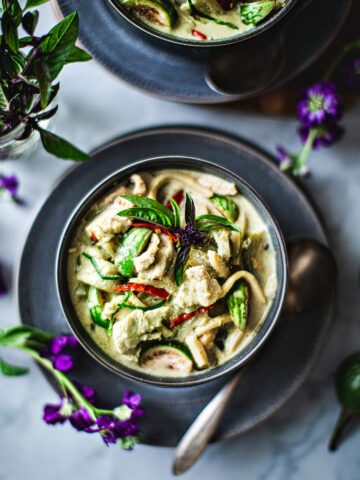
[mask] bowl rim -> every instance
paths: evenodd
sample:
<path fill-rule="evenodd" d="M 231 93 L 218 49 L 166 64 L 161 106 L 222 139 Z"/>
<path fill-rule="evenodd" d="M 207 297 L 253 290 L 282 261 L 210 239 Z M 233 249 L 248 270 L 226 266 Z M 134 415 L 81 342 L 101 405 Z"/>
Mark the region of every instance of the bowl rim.
<path fill-rule="evenodd" d="M 120 0 L 107 0 L 117 12 L 127 21 L 135 27 L 152 36 L 158 39 L 166 41 L 169 43 L 192 47 L 202 47 L 200 48 L 225 46 L 238 43 L 254 37 L 266 31 L 272 27 L 291 10 L 298 0 L 284 0 L 285 6 L 280 7 L 279 11 L 257 26 L 247 31 L 235 36 L 216 40 L 194 40 L 184 39 L 159 31 L 143 22 L 127 12 L 125 8 L 121 5 Z"/>
<path fill-rule="evenodd" d="M 125 165 L 103 178 L 76 204 L 64 226 L 57 247 L 55 261 L 55 280 L 57 297 L 63 314 L 69 328 L 86 352 L 101 365 L 112 372 L 118 375 L 139 383 L 163 387 L 185 387 L 199 385 L 217 379 L 237 370 L 249 361 L 252 356 L 261 348 L 271 333 L 277 322 L 282 310 L 288 283 L 288 263 L 287 252 L 284 237 L 277 221 L 267 204 L 251 185 L 234 172 L 214 162 L 196 157 L 172 154 L 145 158 Z M 276 272 L 277 280 L 282 277 L 282 282 L 277 288 L 278 302 L 272 315 L 272 319 L 260 339 L 256 340 L 261 330 L 270 317 L 274 304 L 270 308 L 257 333 L 245 347 L 222 364 L 195 375 L 190 375 L 186 377 L 161 377 L 148 374 L 130 367 L 115 360 L 104 352 L 94 341 L 81 323 L 78 317 L 70 300 L 69 293 L 62 288 L 63 281 L 67 279 L 67 251 L 77 227 L 81 221 L 85 212 L 97 201 L 112 190 L 119 183 L 124 179 L 134 173 L 139 173 L 147 169 L 156 170 L 165 169 L 179 169 L 177 165 L 170 167 L 166 165 L 159 166 L 157 163 L 176 159 L 184 161 L 188 164 L 182 168 L 214 174 L 214 170 L 223 173 L 225 178 L 232 178 L 241 193 L 253 205 L 264 221 L 264 215 L 269 222 L 267 228 L 272 228 L 279 247 L 277 253 L 281 270 Z M 243 357 L 236 360 L 246 349 L 250 350 Z M 262 212 L 258 212 L 260 205 Z M 255 206 L 253 200 L 258 203 Z"/>

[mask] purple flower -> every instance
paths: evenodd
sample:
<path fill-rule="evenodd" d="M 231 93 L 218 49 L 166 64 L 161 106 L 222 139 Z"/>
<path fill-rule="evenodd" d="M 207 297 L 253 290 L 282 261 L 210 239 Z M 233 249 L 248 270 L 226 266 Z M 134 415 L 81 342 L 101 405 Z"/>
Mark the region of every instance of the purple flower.
<path fill-rule="evenodd" d="M 81 408 L 73 413 L 69 418 L 69 420 L 71 424 L 76 430 L 81 431 L 82 431 L 90 427 L 94 422 L 88 411 L 85 407 L 81 407 Z"/>
<path fill-rule="evenodd" d="M 6 190 L 10 193 L 11 197 L 16 198 L 19 184 L 17 177 L 14 175 L 8 176 L 4 175 L 0 175 L 0 189 Z"/>
<path fill-rule="evenodd" d="M 294 159 L 283 147 L 279 146 L 276 147 L 277 153 L 277 157 L 279 166 L 281 170 L 287 170 L 293 166 L 294 164 Z"/>
<path fill-rule="evenodd" d="M 97 398 L 95 392 L 90 386 L 84 385 L 81 384 L 75 381 L 74 382 L 74 383 L 76 387 L 84 398 L 90 403 L 93 404 L 95 403 Z"/>
<path fill-rule="evenodd" d="M 77 347 L 78 343 L 75 337 L 67 335 L 56 337 L 49 341 L 45 350 L 41 352 L 42 356 L 52 361 L 54 368 L 60 371 L 67 371 L 71 369 L 74 364 L 73 357 L 68 353 L 64 353 L 64 350 L 69 349 L 73 349 Z"/>
<path fill-rule="evenodd" d="M 136 418 L 140 417 L 144 414 L 144 410 L 139 407 L 141 400 L 141 396 L 138 394 L 132 394 L 134 393 L 129 390 L 124 391 L 123 404 L 128 406 L 132 411 L 132 417 L 130 418 Z"/>
<path fill-rule="evenodd" d="M 68 419 L 69 419 L 72 413 L 72 404 L 69 400 L 62 396 L 60 403 L 56 405 L 50 404 L 45 405 L 44 410 L 43 419 L 46 423 L 54 425 L 58 423 L 62 424 Z"/>
<path fill-rule="evenodd" d="M 341 139 L 344 133 L 344 129 L 340 126 L 336 124 L 332 124 L 330 125 L 325 125 L 319 129 L 318 134 L 315 138 L 313 144 L 313 148 L 314 150 L 318 149 L 323 146 L 330 146 L 335 143 Z M 302 143 L 306 143 L 310 132 L 310 128 L 304 126 L 299 129 L 299 133 Z"/>
<path fill-rule="evenodd" d="M 139 430 L 137 424 L 129 420 L 119 420 L 114 417 L 104 415 L 104 416 L 99 417 L 96 421 L 97 428 L 91 428 L 86 430 L 87 432 L 92 433 L 98 432 L 100 433 L 105 444 L 108 446 L 111 444 L 115 444 L 119 439 L 125 438 L 129 436 L 136 436 Z"/>
<path fill-rule="evenodd" d="M 0 263 L 0 297 L 1 297 L 7 294 L 8 290 L 8 289 L 5 283 L 2 272 L 2 267 Z"/>
<path fill-rule="evenodd" d="M 343 111 L 340 97 L 336 90 L 336 87 L 334 83 L 327 81 L 320 81 L 309 87 L 303 94 L 297 106 L 297 113 L 300 120 L 304 126 L 308 127 L 320 125 L 325 122 L 330 123 L 334 123 L 340 119 Z"/>

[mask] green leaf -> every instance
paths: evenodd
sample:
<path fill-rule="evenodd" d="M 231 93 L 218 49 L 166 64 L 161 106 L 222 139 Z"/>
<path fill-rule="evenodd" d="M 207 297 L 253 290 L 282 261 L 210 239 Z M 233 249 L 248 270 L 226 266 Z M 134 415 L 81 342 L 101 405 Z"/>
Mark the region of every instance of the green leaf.
<path fill-rule="evenodd" d="M 8 376 L 18 376 L 23 375 L 28 373 L 28 368 L 18 366 L 9 364 L 6 362 L 0 357 L 0 371 L 3 375 Z"/>
<path fill-rule="evenodd" d="M 122 197 L 128 200 L 133 203 L 136 207 L 147 208 L 154 210 L 163 215 L 167 216 L 170 222 L 170 225 L 175 226 L 175 218 L 173 212 L 163 205 L 155 200 L 148 198 L 136 195 L 123 195 Z"/>
<path fill-rule="evenodd" d="M 22 16 L 22 9 L 18 1 L 19 0 L 11 0 L 10 5 L 7 10 L 10 14 L 13 19 L 16 26 L 19 26 L 21 22 Z"/>
<path fill-rule="evenodd" d="M 68 63 L 81 62 L 88 61 L 92 59 L 92 56 L 89 54 L 84 50 L 76 46 L 75 46 L 70 54 L 67 58 L 65 63 L 68 64 Z"/>
<path fill-rule="evenodd" d="M 156 210 L 149 208 L 134 207 L 123 210 L 118 213 L 118 216 L 131 217 L 147 220 L 158 223 L 165 226 L 170 226 L 170 221 L 167 216 L 160 213 Z"/>
<path fill-rule="evenodd" d="M 45 343 L 51 339 L 54 336 L 43 331 L 30 326 L 22 325 L 18 325 L 16 326 L 10 327 L 0 330 L 0 345 L 7 346 L 17 347 L 22 346 L 30 339 L 41 343 Z"/>
<path fill-rule="evenodd" d="M 44 55 L 43 59 L 48 66 L 50 71 L 50 77 L 52 81 L 56 78 L 62 69 L 68 57 L 74 49 L 78 34 L 78 29 L 79 21 L 77 13 L 75 12 L 66 17 L 52 29 L 50 31 L 47 37 L 41 45 L 41 51 Z"/>
<path fill-rule="evenodd" d="M 47 106 L 49 101 L 51 90 L 50 75 L 48 66 L 39 59 L 35 62 L 34 69 L 35 75 L 37 79 L 40 92 L 40 101 L 42 109 L 45 109 Z"/>
<path fill-rule="evenodd" d="M 236 221 L 239 215 L 239 210 L 237 205 L 234 200 L 223 195 L 215 195 L 210 198 L 210 199 L 218 209 L 219 209 L 232 221 Z"/>
<path fill-rule="evenodd" d="M 9 103 L 6 96 L 4 91 L 0 83 L 0 110 L 7 111 L 9 107 Z"/>
<path fill-rule="evenodd" d="M 6 11 L 3 15 L 1 22 L 2 31 L 5 39 L 5 41 L 9 48 L 15 53 L 17 53 L 19 49 L 19 43 L 17 29 L 15 22 L 11 16 Z"/>
<path fill-rule="evenodd" d="M 82 161 L 89 160 L 90 156 L 77 148 L 73 145 L 62 138 L 42 128 L 37 125 L 36 128 L 40 134 L 42 143 L 45 150 L 59 158 L 73 160 L 78 161 Z"/>
<path fill-rule="evenodd" d="M 175 220 L 175 227 L 180 227 L 181 223 L 181 215 L 179 206 L 175 200 L 171 198 L 170 201 L 171 204 L 173 208 Z"/>
<path fill-rule="evenodd" d="M 22 25 L 24 29 L 29 35 L 33 35 L 37 25 L 39 16 L 39 12 L 37 10 L 35 11 L 26 13 L 22 20 Z M 24 41 L 23 39 L 20 40 Z"/>
<path fill-rule="evenodd" d="M 235 225 L 227 219 L 223 217 L 211 214 L 204 214 L 206 215 L 201 215 L 196 218 L 195 224 L 195 228 L 200 231 L 207 231 L 220 229 L 224 229 L 236 231 L 241 233 L 241 229 L 240 229 Z"/>
<path fill-rule="evenodd" d="M 50 0 L 27 0 L 24 10 L 24 11 L 31 8 L 36 7 L 48 2 Z"/>
<path fill-rule="evenodd" d="M 188 245 L 184 246 L 181 246 L 178 251 L 175 263 L 174 271 L 175 275 L 175 280 L 178 287 L 179 287 L 182 281 L 183 274 L 187 261 L 189 257 L 191 247 Z"/>

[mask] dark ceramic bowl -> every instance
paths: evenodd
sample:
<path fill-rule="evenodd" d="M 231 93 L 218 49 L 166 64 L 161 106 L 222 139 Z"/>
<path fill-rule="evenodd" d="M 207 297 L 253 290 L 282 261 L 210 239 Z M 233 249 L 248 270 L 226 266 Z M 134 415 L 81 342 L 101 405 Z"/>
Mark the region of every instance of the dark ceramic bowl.
<path fill-rule="evenodd" d="M 121 4 L 120 0 L 108 0 L 119 14 L 136 27 L 162 40 L 187 46 L 204 47 L 208 47 L 223 46 L 237 43 L 261 34 L 270 28 L 274 25 L 289 12 L 296 2 L 298 0 L 284 0 L 284 6 L 279 9 L 280 10 L 250 30 L 241 34 L 224 39 L 208 41 L 183 39 L 169 34 L 163 33 L 146 24 L 127 11 L 127 9 Z"/>
<path fill-rule="evenodd" d="M 287 259 L 285 243 L 277 222 L 262 199 L 247 183 L 234 173 L 212 162 L 192 157 L 168 156 L 145 159 L 121 168 L 103 180 L 91 190 L 75 208 L 66 224 L 60 239 L 57 253 L 55 270 L 57 291 L 62 310 L 70 328 L 86 351 L 103 366 L 118 374 L 137 381 L 159 386 L 172 387 L 178 387 L 191 386 L 209 381 L 222 376 L 239 368 L 259 349 L 271 332 L 280 314 L 284 299 L 287 283 Z M 202 373 L 180 378 L 160 377 L 132 369 L 116 361 L 106 354 L 91 338 L 81 323 L 72 304 L 67 281 L 67 268 L 68 252 L 77 229 L 87 211 L 100 199 L 105 196 L 126 178 L 135 173 L 161 169 L 165 168 L 186 169 L 210 173 L 236 184 L 240 193 L 254 205 L 269 231 L 276 254 L 277 278 L 278 288 L 269 313 L 253 339 L 243 350 L 223 364 Z"/>

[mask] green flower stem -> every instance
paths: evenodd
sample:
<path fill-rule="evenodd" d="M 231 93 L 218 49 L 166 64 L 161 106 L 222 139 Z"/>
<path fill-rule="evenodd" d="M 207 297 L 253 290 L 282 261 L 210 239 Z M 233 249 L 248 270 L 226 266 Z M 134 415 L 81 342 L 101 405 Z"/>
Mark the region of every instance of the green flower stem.
<path fill-rule="evenodd" d="M 26 347 L 17 347 L 21 350 L 29 354 L 37 363 L 41 365 L 49 371 L 57 380 L 62 387 L 66 390 L 71 393 L 72 397 L 75 399 L 79 406 L 84 406 L 88 411 L 95 421 L 98 414 L 101 410 L 96 409 L 93 405 L 84 398 L 79 391 L 69 379 L 69 378 L 60 371 L 54 368 L 52 362 L 48 359 L 41 357 L 39 353 L 36 351 Z"/>
<path fill-rule="evenodd" d="M 301 169 L 306 166 L 308 157 L 312 150 L 315 139 L 318 134 L 318 128 L 311 128 L 306 142 L 303 146 L 302 150 L 297 158 L 296 165 L 296 173 L 299 174 L 301 173 Z"/>
<path fill-rule="evenodd" d="M 340 415 L 334 428 L 334 430 L 330 439 L 328 449 L 331 451 L 335 451 L 337 448 L 339 443 L 340 437 L 344 429 L 349 422 L 354 416 L 354 412 L 344 407 L 343 407 L 341 411 Z"/>
<path fill-rule="evenodd" d="M 335 72 L 341 63 L 344 57 L 353 50 L 358 49 L 360 48 L 360 40 L 357 40 L 345 46 L 341 53 L 337 56 L 333 63 L 331 64 L 324 77 L 324 80 L 328 80 L 329 81 L 331 80 Z"/>

